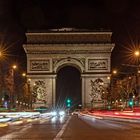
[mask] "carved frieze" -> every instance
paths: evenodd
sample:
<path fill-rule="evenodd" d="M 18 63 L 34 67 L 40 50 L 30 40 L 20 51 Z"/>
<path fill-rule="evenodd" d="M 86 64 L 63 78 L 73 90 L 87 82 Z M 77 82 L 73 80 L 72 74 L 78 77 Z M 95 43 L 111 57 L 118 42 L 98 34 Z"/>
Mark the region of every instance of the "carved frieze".
<path fill-rule="evenodd" d="M 45 54 L 52 54 L 50 55 L 55 54 L 61 54 L 70 55 L 81 54 L 79 55 L 86 54 L 94 54 L 95 52 L 95 50 L 44 50 L 46 51 L 42 50 L 35 50 L 29 49 L 31 50 L 27 49 L 28 53 L 35 54 L 42 54 L 40 53 Z M 101 51 L 100 49 L 99 51 Z"/>
<path fill-rule="evenodd" d="M 90 44 L 30 44 L 24 45 L 24 47 L 26 51 L 26 53 L 31 54 L 49 54 L 53 55 L 57 54 L 74 55 L 79 54 L 77 55 L 81 54 L 79 55 L 87 54 L 91 54 L 95 55 L 95 52 L 109 53 L 110 52 L 113 45 L 114 44 L 94 44 L 88 43 Z"/>
<path fill-rule="evenodd" d="M 108 68 L 108 59 L 88 59 L 88 70 L 107 70 Z"/>
<path fill-rule="evenodd" d="M 74 58 L 68 57 L 66 58 L 54 58 L 52 62 L 53 62 L 53 68 L 55 68 L 58 64 L 59 62 L 68 63 L 69 64 L 71 62 L 75 64 L 76 64 L 76 62 L 82 66 L 84 69 L 85 67 L 85 58 Z"/>
<path fill-rule="evenodd" d="M 30 60 L 30 71 L 49 71 L 50 69 L 50 60 Z"/>

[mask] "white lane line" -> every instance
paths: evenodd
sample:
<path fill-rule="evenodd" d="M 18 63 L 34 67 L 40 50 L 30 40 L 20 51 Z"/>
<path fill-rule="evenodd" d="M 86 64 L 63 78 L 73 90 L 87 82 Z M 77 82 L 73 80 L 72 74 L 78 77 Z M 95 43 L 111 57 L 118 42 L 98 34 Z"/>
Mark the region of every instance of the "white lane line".
<path fill-rule="evenodd" d="M 53 140 L 62 140 L 61 137 L 63 134 L 71 118 L 70 116 L 66 123 L 62 126 L 62 129 L 58 132 L 56 136 Z"/>

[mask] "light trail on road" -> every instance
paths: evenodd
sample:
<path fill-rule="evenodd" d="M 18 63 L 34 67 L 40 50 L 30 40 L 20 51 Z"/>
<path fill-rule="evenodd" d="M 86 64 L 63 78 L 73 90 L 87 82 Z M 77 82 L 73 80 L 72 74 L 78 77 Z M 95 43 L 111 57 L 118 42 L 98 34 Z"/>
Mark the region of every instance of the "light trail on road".
<path fill-rule="evenodd" d="M 23 139 L 28 140 L 26 139 L 33 140 L 123 140 L 127 139 L 128 140 L 139 140 L 140 138 L 140 125 L 135 123 L 122 122 L 114 120 L 105 120 L 100 117 L 94 117 L 83 115 L 71 115 L 73 116 L 57 117 L 59 116 L 51 117 L 42 117 L 34 119 L 33 120 L 35 121 L 30 121 L 30 120 L 21 124 L 12 124 L 4 127 L 0 127 L 0 140 L 18 140 Z"/>

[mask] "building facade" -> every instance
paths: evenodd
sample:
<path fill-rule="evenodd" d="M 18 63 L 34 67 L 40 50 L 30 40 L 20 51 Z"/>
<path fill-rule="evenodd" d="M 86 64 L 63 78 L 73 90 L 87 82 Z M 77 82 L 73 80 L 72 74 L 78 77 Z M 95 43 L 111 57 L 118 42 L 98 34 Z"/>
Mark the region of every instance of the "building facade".
<path fill-rule="evenodd" d="M 111 43 L 111 39 L 112 33 L 110 32 L 99 32 L 65 31 L 50 31 L 48 32 L 34 32 L 26 33 L 27 39 L 27 43 L 23 45 L 25 51 L 27 56 L 27 74 L 30 79 L 30 83 L 33 99 L 33 107 L 44 106 L 50 107 L 55 106 L 56 100 L 56 80 L 58 71 L 62 68 L 66 66 L 70 66 L 74 67 L 80 71 L 81 76 L 81 80 L 82 90 L 81 88 L 82 106 L 85 107 L 89 107 L 98 106 L 102 105 L 104 101 L 102 97 L 107 87 L 110 83 L 110 79 L 106 78 L 110 76 L 111 53 L 114 47 L 114 43 Z"/>

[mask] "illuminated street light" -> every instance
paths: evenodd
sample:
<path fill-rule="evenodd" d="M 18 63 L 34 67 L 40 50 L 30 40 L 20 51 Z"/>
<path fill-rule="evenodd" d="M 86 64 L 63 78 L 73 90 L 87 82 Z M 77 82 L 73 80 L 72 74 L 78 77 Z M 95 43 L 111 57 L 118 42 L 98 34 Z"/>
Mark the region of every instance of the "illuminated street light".
<path fill-rule="evenodd" d="M 15 65 L 13 65 L 12 68 L 15 69 L 18 67 Z"/>
<path fill-rule="evenodd" d="M 28 82 L 31 82 L 31 80 L 32 79 L 28 78 Z"/>
<path fill-rule="evenodd" d="M 134 51 L 134 55 L 136 56 L 138 64 L 137 62 L 137 64 L 138 70 L 137 68 L 137 73 L 140 74 L 140 69 L 139 71 L 140 65 L 140 51 L 139 50 L 135 50 L 137 51 Z"/>
<path fill-rule="evenodd" d="M 111 79 L 109 75 L 107 78 L 109 81 Z"/>
<path fill-rule="evenodd" d="M 117 74 L 117 70 L 113 70 L 113 74 Z"/>
<path fill-rule="evenodd" d="M 134 53 L 135 56 L 138 57 L 140 56 L 140 51 L 138 50 L 137 49 Z"/>
<path fill-rule="evenodd" d="M 11 69 L 12 73 L 12 85 L 13 87 L 11 91 L 10 100 L 10 107 L 14 107 L 15 103 L 15 82 L 14 78 L 15 80 L 15 75 L 14 70 L 17 69 L 17 65 L 13 64 L 15 65 L 12 65 Z"/>
<path fill-rule="evenodd" d="M 138 105 L 140 101 L 140 51 L 138 50 L 137 49 L 134 53 L 135 57 L 136 55 L 137 61 L 137 70 L 136 81 L 136 85 L 138 96 Z"/>
<path fill-rule="evenodd" d="M 8 56 L 7 52 L 7 48 L 5 48 L 2 44 L 0 47 L 0 101 L 2 104 L 3 106 L 4 104 L 1 102 L 3 98 L 5 98 L 4 95 L 5 97 L 5 92 L 4 92 L 6 88 L 7 85 L 5 83 L 5 66 L 6 64 L 4 62 L 6 59 L 7 54 Z M 7 109 L 7 102 L 5 102 L 6 104 L 5 103 Z"/>
<path fill-rule="evenodd" d="M 132 79 L 132 77 L 130 76 L 127 78 Z"/>
<path fill-rule="evenodd" d="M 26 77 L 26 73 L 22 73 L 22 76 L 25 77 Z"/>
<path fill-rule="evenodd" d="M 140 74 L 140 70 L 138 70 L 137 73 Z"/>
<path fill-rule="evenodd" d="M 8 50 L 8 48 L 1 46 L 0 47 L 0 59 L 3 60 L 7 59 L 6 55 L 7 57 L 8 55 L 7 48 Z"/>
<path fill-rule="evenodd" d="M 3 76 L 2 67 L 2 63 L 1 62 L 3 61 L 1 61 L 3 58 L 3 54 L 1 50 L 0 51 L 0 95 L 2 95 L 3 89 Z M 0 99 L 0 103 L 1 101 L 3 99 Z"/>
<path fill-rule="evenodd" d="M 2 56 L 2 52 L 0 50 L 0 59 Z"/>

